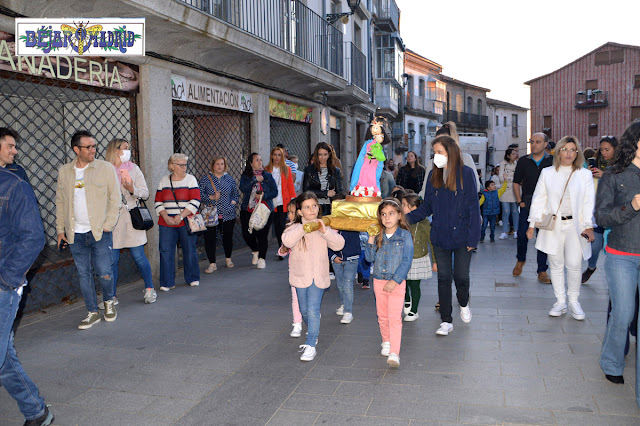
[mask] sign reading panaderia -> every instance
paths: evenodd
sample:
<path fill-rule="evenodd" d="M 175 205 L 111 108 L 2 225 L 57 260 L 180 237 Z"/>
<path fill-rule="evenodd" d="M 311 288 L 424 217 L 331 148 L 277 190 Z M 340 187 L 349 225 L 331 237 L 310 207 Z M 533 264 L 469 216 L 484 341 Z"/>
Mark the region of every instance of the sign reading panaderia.
<path fill-rule="evenodd" d="M 172 99 L 177 100 L 212 106 L 220 108 L 252 113 L 252 101 L 251 94 L 232 89 L 226 88 L 176 75 L 172 75 L 171 79 L 172 89 Z"/>
<path fill-rule="evenodd" d="M 15 18 L 16 50 L 16 55 L 83 56 L 129 56 L 145 54 L 145 18 L 60 18 L 51 19 L 45 18 Z"/>

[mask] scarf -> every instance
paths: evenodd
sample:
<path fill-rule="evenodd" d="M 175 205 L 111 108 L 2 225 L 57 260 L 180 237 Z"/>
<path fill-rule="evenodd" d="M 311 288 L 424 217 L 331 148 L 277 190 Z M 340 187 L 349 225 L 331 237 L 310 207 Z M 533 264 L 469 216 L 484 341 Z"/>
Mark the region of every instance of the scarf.
<path fill-rule="evenodd" d="M 134 164 L 130 161 L 125 161 L 127 162 L 122 162 L 120 166 L 117 167 L 114 165 L 118 179 L 120 184 L 122 184 L 120 170 L 125 170 L 130 171 L 134 168 Z"/>

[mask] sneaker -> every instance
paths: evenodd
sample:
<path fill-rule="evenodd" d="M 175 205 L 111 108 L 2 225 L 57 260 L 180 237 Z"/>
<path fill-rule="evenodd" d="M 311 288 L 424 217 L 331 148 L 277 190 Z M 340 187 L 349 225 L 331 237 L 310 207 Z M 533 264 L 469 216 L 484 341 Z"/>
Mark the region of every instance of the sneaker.
<path fill-rule="evenodd" d="M 104 301 L 98 304 L 98 308 L 101 310 L 103 310 L 105 309 L 104 305 Z M 114 303 L 116 305 L 120 304 L 116 296 L 113 297 Z"/>
<path fill-rule="evenodd" d="M 113 300 L 109 301 L 105 301 L 105 308 L 103 316 L 104 316 L 105 321 L 110 322 L 115 321 L 117 317 L 117 313 L 115 308 L 115 304 Z"/>
<path fill-rule="evenodd" d="M 393 353 L 390 353 L 387 360 L 387 364 L 391 367 L 396 368 L 398 368 L 400 364 L 398 355 Z"/>
<path fill-rule="evenodd" d="M 406 302 L 405 300 L 403 311 L 405 316 L 409 314 L 410 310 L 412 305 L 411 302 Z"/>
<path fill-rule="evenodd" d="M 581 283 L 584 284 L 587 282 L 596 270 L 598 268 L 590 269 L 592 268 L 587 268 L 583 273 Z"/>
<path fill-rule="evenodd" d="M 340 322 L 343 324 L 348 324 L 352 322 L 353 318 L 353 314 L 348 312 L 344 314 L 344 315 Z"/>
<path fill-rule="evenodd" d="M 217 266 L 216 263 L 210 263 L 209 267 L 204 271 L 205 273 L 210 274 L 217 270 Z"/>
<path fill-rule="evenodd" d="M 188 284 L 192 287 L 200 286 L 198 285 L 200 284 L 199 281 L 193 281 Z"/>
<path fill-rule="evenodd" d="M 259 256 L 259 252 L 255 251 L 257 252 L 252 252 L 252 265 L 256 265 L 258 264 Z"/>
<path fill-rule="evenodd" d="M 517 261 L 517 262 L 512 272 L 513 276 L 520 276 L 522 272 L 523 266 L 524 266 L 526 262 L 524 261 Z"/>
<path fill-rule="evenodd" d="M 337 309 L 336 310 L 336 314 L 340 316 L 344 315 L 344 305 L 339 305 L 341 306 Z"/>
<path fill-rule="evenodd" d="M 301 336 L 302 327 L 302 323 L 295 323 L 295 322 L 292 324 L 293 328 L 290 334 L 290 336 L 296 338 Z"/>
<path fill-rule="evenodd" d="M 558 317 L 567 312 L 567 304 L 563 302 L 556 302 L 553 306 L 549 312 L 549 315 L 554 317 Z"/>
<path fill-rule="evenodd" d="M 329 273 L 330 280 L 335 280 L 335 274 L 332 272 Z"/>
<path fill-rule="evenodd" d="M 569 302 L 568 306 L 572 313 L 574 319 L 579 320 L 584 320 L 586 316 L 584 312 L 581 307 L 580 303 L 576 301 L 577 302 Z"/>
<path fill-rule="evenodd" d="M 260 258 L 257 263 L 257 269 L 265 269 L 266 267 L 266 263 L 265 259 L 262 259 Z"/>
<path fill-rule="evenodd" d="M 86 318 L 82 320 L 78 326 L 79 327 L 77 328 L 82 330 L 91 328 L 93 325 L 101 321 L 101 320 L 100 316 L 98 312 L 89 312 Z"/>
<path fill-rule="evenodd" d="M 382 342 L 381 346 L 382 348 L 380 354 L 383 356 L 389 356 L 390 350 L 390 342 Z"/>
<path fill-rule="evenodd" d="M 491 243 L 494 243 L 495 242 L 495 238 L 491 237 L 490 240 Z"/>
<path fill-rule="evenodd" d="M 161 286 L 160 289 L 162 291 L 167 292 L 173 289 L 175 287 L 173 286 L 169 287 L 165 286 Z"/>
<path fill-rule="evenodd" d="M 362 285 L 362 289 L 370 289 L 369 280 L 367 279 L 363 279 Z"/>
<path fill-rule="evenodd" d="M 516 239 L 517 239 L 518 235 L 517 232 L 514 232 L 513 234 L 513 238 Z"/>
<path fill-rule="evenodd" d="M 226 258 L 225 263 L 226 261 L 226 267 L 229 268 L 233 268 L 235 266 L 231 259 L 232 258 Z"/>
<path fill-rule="evenodd" d="M 50 404 L 45 406 L 45 410 L 43 414 L 39 417 L 35 419 L 27 420 L 22 425 L 29 426 L 48 426 L 52 424 L 54 420 L 54 415 L 50 409 L 51 405 Z"/>
<path fill-rule="evenodd" d="M 538 281 L 545 284 L 551 284 L 551 280 L 548 275 L 546 271 L 543 271 L 538 273 Z"/>
<path fill-rule="evenodd" d="M 508 238 L 508 234 L 503 232 L 499 237 L 500 240 L 504 240 Z"/>
<path fill-rule="evenodd" d="M 464 307 L 460 306 L 460 316 L 462 320 L 465 324 L 470 322 L 472 318 L 472 314 L 469 305 L 468 305 Z"/>
<path fill-rule="evenodd" d="M 155 303 L 157 299 L 157 295 L 156 291 L 152 288 L 146 288 L 144 292 L 144 303 L 146 304 L 150 304 Z"/>
<path fill-rule="evenodd" d="M 300 345 L 301 351 L 299 352 L 303 352 L 299 359 L 302 361 L 311 361 L 315 358 L 316 354 L 316 350 L 315 347 L 307 345 Z"/>
<path fill-rule="evenodd" d="M 408 322 L 412 322 L 418 319 L 419 318 L 419 314 L 417 313 L 410 312 L 404 317 L 404 321 Z"/>
<path fill-rule="evenodd" d="M 451 323 L 445 322 L 440 323 L 440 327 L 436 332 L 437 335 L 447 336 L 453 329 L 453 325 Z"/>

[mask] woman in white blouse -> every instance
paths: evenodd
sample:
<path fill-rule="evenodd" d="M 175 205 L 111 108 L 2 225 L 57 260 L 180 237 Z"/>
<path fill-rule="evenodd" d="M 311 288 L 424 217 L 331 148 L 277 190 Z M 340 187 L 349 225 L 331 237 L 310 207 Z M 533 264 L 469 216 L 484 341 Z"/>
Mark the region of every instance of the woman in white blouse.
<path fill-rule="evenodd" d="M 590 242 L 594 240 L 593 226 L 595 221 L 593 217 L 595 200 L 594 186 L 591 172 L 583 167 L 584 159 L 579 142 L 576 137 L 566 136 L 559 141 L 556 147 L 553 166 L 542 169 L 533 197 L 529 217 L 529 227 L 526 234 L 529 239 L 533 238 L 535 223 L 541 221 L 544 215 L 549 213 L 557 215 L 553 230 L 539 230 L 536 245 L 537 249 L 548 254 L 552 286 L 557 300 L 549 312 L 550 316 L 558 317 L 567 312 L 567 306 L 571 311 L 575 320 L 582 320 L 586 317 L 578 301 L 581 282 L 581 269 L 582 259 L 588 260 L 592 254 Z M 564 274 L 565 266 L 567 271 L 567 289 L 566 294 Z"/>

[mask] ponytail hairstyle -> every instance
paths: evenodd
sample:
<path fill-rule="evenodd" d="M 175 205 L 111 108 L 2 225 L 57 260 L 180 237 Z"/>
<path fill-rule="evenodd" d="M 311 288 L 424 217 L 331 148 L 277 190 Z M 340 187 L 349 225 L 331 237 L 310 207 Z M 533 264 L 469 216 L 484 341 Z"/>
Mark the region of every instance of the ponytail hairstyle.
<path fill-rule="evenodd" d="M 407 194 L 402 198 L 401 202 L 403 200 L 411 207 L 419 207 L 422 203 L 423 201 L 418 194 Z"/>
<path fill-rule="evenodd" d="M 380 231 L 376 238 L 376 243 L 377 249 L 380 249 L 383 243 L 384 239 L 385 229 L 382 223 L 381 214 L 382 210 L 386 207 L 390 206 L 395 209 L 398 214 L 400 218 L 398 223 L 398 227 L 406 230 L 410 232 L 410 229 L 407 222 L 406 217 L 401 206 L 401 204 L 398 199 L 390 197 L 384 199 L 379 205 L 377 211 L 378 220 L 378 224 L 380 227 Z"/>

